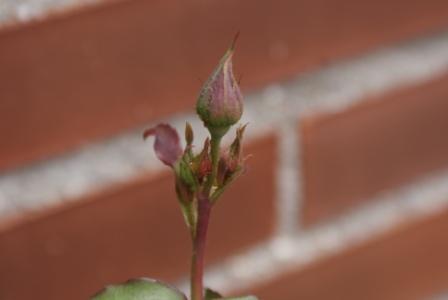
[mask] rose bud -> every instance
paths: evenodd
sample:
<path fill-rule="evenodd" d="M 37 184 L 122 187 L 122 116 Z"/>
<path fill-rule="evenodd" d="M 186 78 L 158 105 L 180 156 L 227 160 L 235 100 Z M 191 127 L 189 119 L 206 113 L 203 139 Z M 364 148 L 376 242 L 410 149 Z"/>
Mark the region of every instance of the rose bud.
<path fill-rule="evenodd" d="M 158 158 L 165 164 L 171 167 L 174 167 L 174 164 L 178 161 L 182 154 L 179 137 L 177 132 L 174 128 L 167 124 L 159 124 L 154 127 L 146 130 L 143 134 L 143 138 L 145 139 L 149 136 L 155 135 L 154 150 Z"/>
<path fill-rule="evenodd" d="M 191 160 L 193 159 L 193 150 L 192 152 L 193 146 L 194 135 L 193 130 L 191 124 L 188 122 L 186 122 L 185 131 L 185 136 L 186 146 L 184 150 L 184 155 L 188 156 L 188 159 Z"/>
<path fill-rule="evenodd" d="M 192 144 L 194 139 L 194 135 L 192 127 L 190 123 L 188 122 L 186 122 L 185 131 L 185 138 L 187 146 L 188 147 L 192 147 Z"/>
<path fill-rule="evenodd" d="M 218 136 L 222 136 L 228 131 L 229 127 L 233 125 L 240 120 L 243 111 L 242 96 L 241 92 L 232 70 L 232 58 L 234 51 L 234 47 L 237 36 L 236 36 L 231 46 L 227 51 L 214 71 L 201 89 L 197 102 L 196 109 L 199 116 L 212 135 Z"/>

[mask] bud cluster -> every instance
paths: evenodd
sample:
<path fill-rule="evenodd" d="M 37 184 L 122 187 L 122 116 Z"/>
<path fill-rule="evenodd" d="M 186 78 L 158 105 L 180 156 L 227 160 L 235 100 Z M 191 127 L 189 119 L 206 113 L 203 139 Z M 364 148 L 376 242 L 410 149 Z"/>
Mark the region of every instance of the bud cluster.
<path fill-rule="evenodd" d="M 236 136 L 229 148 L 225 151 L 220 150 L 220 140 L 230 127 L 240 120 L 243 108 L 242 97 L 238 84 L 235 80 L 232 68 L 232 57 L 234 49 L 234 41 L 227 51 L 214 71 L 202 88 L 197 101 L 196 111 L 210 133 L 210 138 L 205 139 L 201 151 L 194 153 L 193 149 L 194 135 L 191 125 L 187 123 L 185 129 L 185 148 L 181 148 L 179 136 L 176 130 L 168 124 L 160 124 L 144 132 L 144 138 L 151 136 L 155 137 L 154 147 L 156 155 L 165 164 L 173 169 L 175 177 L 175 190 L 187 224 L 194 238 L 198 221 L 198 199 L 206 199 L 213 205 L 230 183 L 244 171 L 244 162 L 242 156 L 242 140 L 245 126 L 239 127 L 236 131 Z"/>
<path fill-rule="evenodd" d="M 182 150 L 178 133 L 174 128 L 167 124 L 160 124 L 152 128 L 145 131 L 144 137 L 155 135 L 155 140 L 154 147 L 156 154 L 161 161 L 173 169 L 175 177 L 175 188 L 177 196 L 182 208 L 184 216 L 188 226 L 193 230 L 197 222 L 197 206 L 198 196 L 206 194 L 210 190 L 210 195 L 204 195 L 213 203 L 217 200 L 227 186 L 237 177 L 241 174 L 244 169 L 244 163 L 241 144 L 245 126 L 238 128 L 236 132 L 236 136 L 234 140 L 227 151 L 222 151 L 219 158 L 216 178 L 211 179 L 213 164 L 211 155 L 210 138 L 205 139 L 201 152 L 193 154 L 193 132 L 189 123 L 186 123 L 185 133 L 186 147 Z"/>

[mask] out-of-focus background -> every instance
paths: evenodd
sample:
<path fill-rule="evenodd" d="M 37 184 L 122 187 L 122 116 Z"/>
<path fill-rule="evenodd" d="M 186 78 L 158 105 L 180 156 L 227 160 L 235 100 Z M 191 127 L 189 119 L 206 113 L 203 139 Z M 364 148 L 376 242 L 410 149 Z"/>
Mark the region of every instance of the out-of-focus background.
<path fill-rule="evenodd" d="M 231 188 L 214 210 L 207 255 L 206 285 L 230 295 L 250 291 L 265 300 L 332 299 L 443 299 L 448 293 L 448 8 L 447 0 L 265 0 L 0 0 L 0 300 L 84 300 L 107 284 L 121 282 L 134 277 L 156 277 L 185 288 L 191 247 L 174 194 L 171 174 L 154 158 L 151 141 L 141 140 L 142 129 L 163 120 L 174 124 L 181 130 L 186 119 L 197 129 L 196 144 L 201 145 L 205 133 L 193 113 L 197 92 L 237 32 L 241 33 L 233 63 L 246 97 L 244 122 L 249 122 L 244 152 L 251 155 L 245 176 Z"/>

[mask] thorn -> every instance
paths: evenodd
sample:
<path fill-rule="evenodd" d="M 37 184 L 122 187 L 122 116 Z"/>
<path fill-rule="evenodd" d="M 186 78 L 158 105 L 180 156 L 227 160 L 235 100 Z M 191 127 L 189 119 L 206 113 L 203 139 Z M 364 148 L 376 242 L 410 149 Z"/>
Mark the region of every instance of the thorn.
<path fill-rule="evenodd" d="M 203 82 L 201 78 L 197 76 L 195 77 L 198 82 L 202 84 Z"/>
<path fill-rule="evenodd" d="M 241 85 L 241 80 L 242 82 L 243 75 L 241 74 L 238 79 L 237 82 L 238 85 Z"/>
<path fill-rule="evenodd" d="M 238 30 L 235 35 L 232 41 L 231 45 L 229 49 L 232 51 L 234 50 L 235 46 L 240 34 L 240 31 Z"/>

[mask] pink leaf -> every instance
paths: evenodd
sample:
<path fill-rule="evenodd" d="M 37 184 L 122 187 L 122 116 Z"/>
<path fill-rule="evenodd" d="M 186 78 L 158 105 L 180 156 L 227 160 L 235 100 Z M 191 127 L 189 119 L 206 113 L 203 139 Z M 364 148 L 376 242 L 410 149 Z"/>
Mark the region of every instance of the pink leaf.
<path fill-rule="evenodd" d="M 174 128 L 167 124 L 159 124 L 154 127 L 144 131 L 143 137 L 145 140 L 148 136 L 155 135 L 154 149 L 157 156 L 163 163 L 169 166 L 173 167 L 174 163 L 179 159 L 182 154 L 179 137 L 177 132 Z"/>

